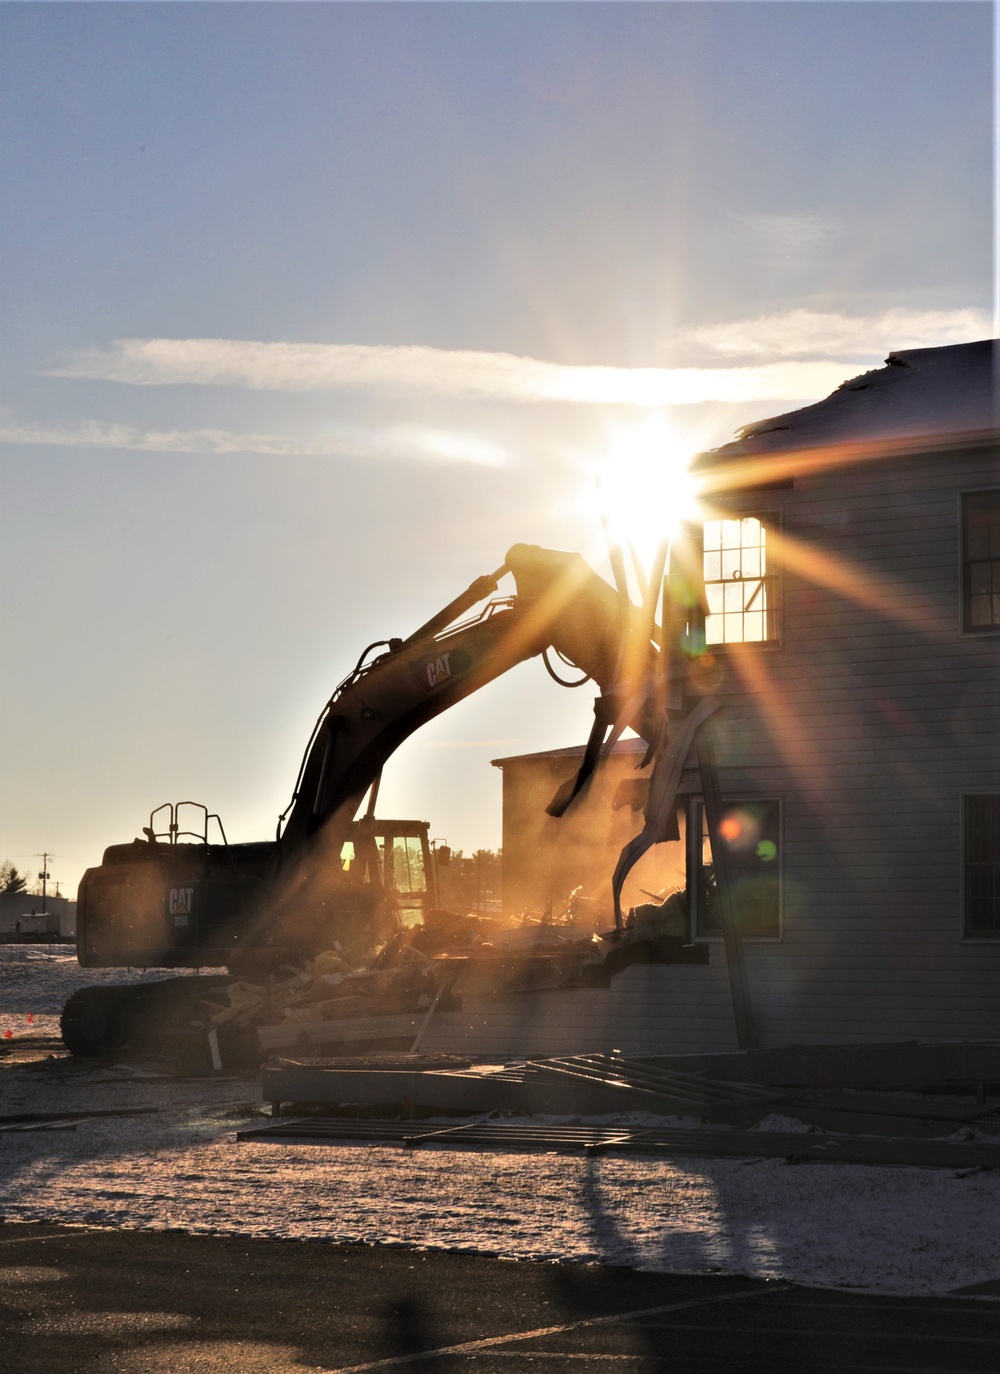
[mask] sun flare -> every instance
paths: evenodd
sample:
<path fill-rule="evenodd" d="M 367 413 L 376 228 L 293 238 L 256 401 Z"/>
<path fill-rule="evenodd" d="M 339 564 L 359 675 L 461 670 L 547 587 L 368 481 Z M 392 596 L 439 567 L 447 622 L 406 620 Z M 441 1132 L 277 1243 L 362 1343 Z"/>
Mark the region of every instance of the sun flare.
<path fill-rule="evenodd" d="M 682 522 L 698 516 L 698 483 L 689 468 L 693 455 L 666 418 L 658 414 L 637 425 L 617 431 L 597 474 L 596 497 L 601 518 L 607 523 L 612 538 L 624 547 L 631 547 L 644 566 L 648 569 L 660 544 L 676 535 Z"/>

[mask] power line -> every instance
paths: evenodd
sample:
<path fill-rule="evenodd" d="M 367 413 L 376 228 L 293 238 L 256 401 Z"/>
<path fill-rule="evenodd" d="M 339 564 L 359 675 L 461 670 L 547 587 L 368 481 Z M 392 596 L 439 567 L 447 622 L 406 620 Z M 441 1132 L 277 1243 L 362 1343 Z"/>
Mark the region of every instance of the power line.
<path fill-rule="evenodd" d="M 34 856 L 43 858 L 43 867 L 41 871 L 37 876 L 42 881 L 42 915 L 46 915 L 47 883 L 49 877 L 48 866 L 48 861 L 50 857 L 54 857 L 48 851 Z"/>

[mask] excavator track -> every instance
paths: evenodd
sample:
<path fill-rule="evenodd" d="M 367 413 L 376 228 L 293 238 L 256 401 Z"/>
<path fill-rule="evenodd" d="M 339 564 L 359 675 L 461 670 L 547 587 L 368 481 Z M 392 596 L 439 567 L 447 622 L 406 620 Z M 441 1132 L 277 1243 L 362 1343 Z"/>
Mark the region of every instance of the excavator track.
<path fill-rule="evenodd" d="M 194 975 L 117 987 L 87 987 L 73 994 L 64 1005 L 60 1023 L 63 1042 L 72 1055 L 86 1058 L 103 1057 L 128 1049 L 146 1049 L 162 1046 L 166 1038 L 188 1032 L 204 1012 L 203 1000 L 223 990 L 232 980 L 228 975 Z"/>

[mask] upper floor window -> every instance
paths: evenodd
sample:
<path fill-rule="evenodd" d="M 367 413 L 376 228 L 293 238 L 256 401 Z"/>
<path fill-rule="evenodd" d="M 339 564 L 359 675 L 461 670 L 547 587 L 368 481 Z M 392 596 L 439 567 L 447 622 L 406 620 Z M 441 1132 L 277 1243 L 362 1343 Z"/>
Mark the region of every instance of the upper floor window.
<path fill-rule="evenodd" d="M 704 578 L 708 612 L 706 619 L 706 643 L 718 644 L 778 641 L 779 635 L 778 612 L 778 581 L 768 547 L 768 522 L 766 517 L 746 516 L 706 521 L 703 528 Z"/>
<path fill-rule="evenodd" d="M 963 596 L 963 630 L 973 632 L 1000 628 L 1000 490 L 965 494 L 962 499 Z"/>
<path fill-rule="evenodd" d="M 964 933 L 967 938 L 1000 938 L 1000 795 L 973 795 L 964 797 Z"/>

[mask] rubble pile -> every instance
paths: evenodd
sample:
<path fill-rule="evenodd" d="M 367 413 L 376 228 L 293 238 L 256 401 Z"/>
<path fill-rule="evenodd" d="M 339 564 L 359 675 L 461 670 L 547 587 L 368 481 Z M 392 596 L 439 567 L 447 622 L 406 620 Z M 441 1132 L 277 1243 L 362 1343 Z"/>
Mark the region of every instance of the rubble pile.
<path fill-rule="evenodd" d="M 369 968 L 355 968 L 336 951 L 324 951 L 302 966 L 284 966 L 285 979 L 270 978 L 266 983 L 234 982 L 225 989 L 229 1003 L 209 1013 L 209 1026 L 243 1028 L 268 1023 L 304 1023 L 343 1019 L 358 1015 L 386 1014 L 429 1008 L 441 990 L 444 981 L 432 961 L 411 946 L 403 946 L 391 960 L 388 946 Z M 379 958 L 391 966 L 379 966 Z"/>
<path fill-rule="evenodd" d="M 633 962 L 672 962 L 692 952 L 707 955 L 707 950 L 683 944 L 676 894 L 661 903 L 638 908 L 624 931 L 595 931 L 594 921 L 580 918 L 572 907 L 555 919 L 523 913 L 513 925 L 498 917 L 430 911 L 420 927 L 396 933 L 362 967 L 349 962 L 340 947 L 322 952 L 300 965 L 284 965 L 280 975 L 262 982 L 234 981 L 218 992 L 226 1001 L 206 1002 L 205 1029 L 230 1033 L 267 1026 L 305 1025 L 400 1013 L 461 1009 L 463 996 L 479 999 L 541 989 L 607 985 L 611 974 Z"/>

